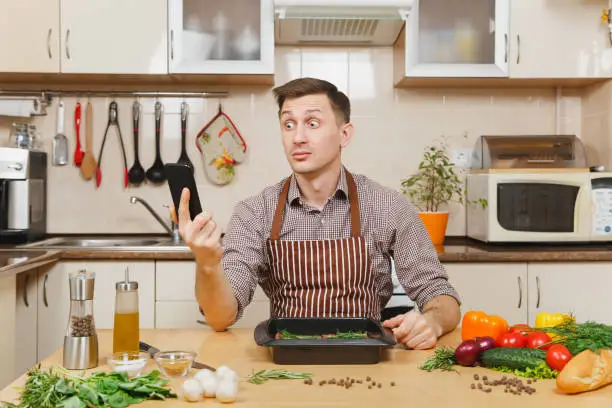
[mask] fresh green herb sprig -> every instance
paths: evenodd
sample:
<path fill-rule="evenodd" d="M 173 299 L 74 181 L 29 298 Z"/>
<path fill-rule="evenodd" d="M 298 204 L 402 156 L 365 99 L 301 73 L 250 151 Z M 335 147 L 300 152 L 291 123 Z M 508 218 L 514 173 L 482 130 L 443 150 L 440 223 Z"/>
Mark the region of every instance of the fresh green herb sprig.
<path fill-rule="evenodd" d="M 607 325 L 591 321 L 579 324 L 572 320 L 567 320 L 562 323 L 555 326 L 543 328 L 537 330 L 558 335 L 558 339 L 556 339 L 551 343 L 559 343 L 564 344 L 573 355 L 575 355 L 585 350 L 589 350 L 597 352 L 601 349 L 612 349 L 612 326 Z"/>
<path fill-rule="evenodd" d="M 426 359 L 424 364 L 419 367 L 421 369 L 430 372 L 437 369 L 444 371 L 457 371 L 454 367 L 455 364 L 457 364 L 455 358 L 455 351 L 452 347 L 446 346 L 439 346 L 434 351 L 434 355 Z"/>
<path fill-rule="evenodd" d="M 310 373 L 294 372 L 286 370 L 276 369 L 270 369 L 264 370 L 255 371 L 247 377 L 247 382 L 255 384 L 261 384 L 269 380 L 286 379 L 304 379 L 311 378 L 312 374 Z"/>
<path fill-rule="evenodd" d="M 330 334 L 324 337 L 324 335 L 309 335 L 297 334 L 290 332 L 284 328 L 280 332 L 280 339 L 314 339 L 329 338 L 344 339 L 363 338 L 367 337 L 367 331 L 347 331 L 343 332 L 338 330 L 335 334 Z"/>
<path fill-rule="evenodd" d="M 27 379 L 20 396 L 20 401 L 18 405 L 5 402 L 3 407 L 22 408 L 40 408 L 55 407 L 72 408 L 101 407 L 122 408 L 134 404 L 153 399 L 164 400 L 168 398 L 176 398 L 177 396 L 171 389 L 166 387 L 169 381 L 160 377 L 160 372 L 156 370 L 148 374 L 129 379 L 127 373 L 111 372 L 112 373 L 96 372 L 88 377 L 81 377 L 73 374 L 61 367 L 57 366 L 51 368 L 47 371 L 41 370 L 40 364 L 28 371 L 26 375 Z"/>

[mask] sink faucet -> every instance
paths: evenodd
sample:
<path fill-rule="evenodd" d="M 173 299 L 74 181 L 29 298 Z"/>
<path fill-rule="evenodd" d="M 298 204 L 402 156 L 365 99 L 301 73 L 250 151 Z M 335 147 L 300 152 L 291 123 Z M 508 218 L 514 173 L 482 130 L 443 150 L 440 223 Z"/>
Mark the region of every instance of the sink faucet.
<path fill-rule="evenodd" d="M 143 199 L 135 196 L 130 196 L 130 203 L 132 204 L 139 203 L 143 205 L 155 218 L 163 227 L 168 233 L 171 237 L 174 244 L 177 244 L 181 242 L 181 238 L 179 232 L 177 224 L 170 220 L 170 227 L 155 210 Z"/>

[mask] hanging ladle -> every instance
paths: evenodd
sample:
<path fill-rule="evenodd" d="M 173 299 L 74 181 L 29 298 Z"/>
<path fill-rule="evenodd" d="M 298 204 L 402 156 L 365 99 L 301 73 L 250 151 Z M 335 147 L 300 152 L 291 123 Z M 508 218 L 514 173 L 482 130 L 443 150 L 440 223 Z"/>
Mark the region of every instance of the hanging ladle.
<path fill-rule="evenodd" d="M 145 170 L 141 164 L 139 160 L 139 140 L 138 142 L 139 134 L 139 126 L 140 104 L 137 100 L 133 104 L 132 116 L 133 122 L 133 133 L 134 155 L 134 164 L 130 169 L 128 173 L 128 177 L 129 183 L 136 185 L 141 184 L 145 179 Z"/>
<path fill-rule="evenodd" d="M 146 172 L 146 178 L 153 183 L 161 183 L 166 180 L 165 167 L 160 155 L 161 121 L 162 106 L 159 101 L 155 103 L 155 134 L 156 156 L 153 164 Z"/>
<path fill-rule="evenodd" d="M 194 167 L 188 156 L 186 149 L 186 137 L 187 119 L 189 111 L 188 103 L 184 102 L 181 105 L 181 152 L 177 162 L 178 164 L 182 164 L 188 166 L 191 170 L 192 174 L 194 171 Z"/>

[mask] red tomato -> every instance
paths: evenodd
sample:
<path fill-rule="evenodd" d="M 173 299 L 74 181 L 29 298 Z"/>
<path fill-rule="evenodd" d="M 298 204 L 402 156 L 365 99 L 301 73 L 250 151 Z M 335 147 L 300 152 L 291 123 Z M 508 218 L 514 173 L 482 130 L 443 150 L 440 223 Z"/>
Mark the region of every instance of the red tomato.
<path fill-rule="evenodd" d="M 539 348 L 543 350 L 547 350 L 550 348 L 551 344 L 547 344 L 548 343 L 552 341 L 549 335 L 543 332 L 529 332 L 526 337 L 526 346 L 529 348 Z M 543 346 L 544 344 L 548 345 Z"/>
<path fill-rule="evenodd" d="M 508 331 L 508 332 L 513 333 L 519 333 L 523 335 L 525 335 L 532 331 L 532 329 L 529 325 L 525 324 L 518 324 L 511 326 Z"/>
<path fill-rule="evenodd" d="M 526 345 L 526 337 L 519 333 L 504 333 L 500 338 L 499 343 L 498 343 L 500 347 L 511 348 L 524 348 Z"/>
<path fill-rule="evenodd" d="M 567 363 L 572 357 L 571 352 L 567 348 L 567 347 L 561 344 L 553 344 L 548 350 L 546 356 L 546 361 L 549 366 L 554 370 L 561 371 Z"/>

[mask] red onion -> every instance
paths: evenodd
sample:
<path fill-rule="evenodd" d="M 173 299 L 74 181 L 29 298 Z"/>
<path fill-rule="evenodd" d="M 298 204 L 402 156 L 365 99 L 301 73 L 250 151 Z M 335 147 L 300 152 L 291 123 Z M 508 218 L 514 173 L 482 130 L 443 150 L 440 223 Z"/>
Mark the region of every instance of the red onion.
<path fill-rule="evenodd" d="M 496 347 L 496 345 L 495 341 L 492 337 L 486 336 L 482 337 L 476 337 L 475 340 L 479 347 L 481 353 L 492 348 Z"/>
<path fill-rule="evenodd" d="M 463 341 L 456 349 L 455 352 L 455 359 L 457 363 L 463 366 L 474 366 L 478 360 L 480 353 L 480 349 L 478 343 L 473 339 Z"/>

